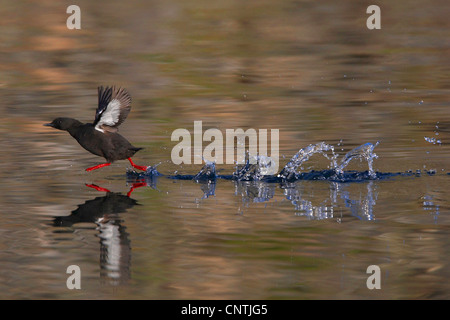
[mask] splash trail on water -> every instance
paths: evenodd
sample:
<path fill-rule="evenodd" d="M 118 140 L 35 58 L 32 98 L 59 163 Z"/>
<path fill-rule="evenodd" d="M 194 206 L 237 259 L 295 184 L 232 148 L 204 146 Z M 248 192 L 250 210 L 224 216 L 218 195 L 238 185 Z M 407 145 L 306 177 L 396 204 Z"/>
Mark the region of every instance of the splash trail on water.
<path fill-rule="evenodd" d="M 338 162 L 338 154 L 335 153 L 334 146 L 321 142 L 316 144 L 312 144 L 299 150 L 282 169 L 278 174 L 272 175 L 267 175 L 272 159 L 266 156 L 259 156 L 253 157 L 251 162 L 248 155 L 244 165 L 237 165 L 235 170 L 232 174 L 226 175 L 217 174 L 215 163 L 207 161 L 198 173 L 194 175 L 179 174 L 169 175 L 164 177 L 179 180 L 193 180 L 199 182 L 206 182 L 210 183 L 220 179 L 239 181 L 261 181 L 271 183 L 294 182 L 300 180 L 326 180 L 336 182 L 357 182 L 362 181 L 387 179 L 396 176 L 417 176 L 421 173 L 408 171 L 403 173 L 386 173 L 376 172 L 373 167 L 373 161 L 379 157 L 373 151 L 380 142 L 363 144 L 349 151 Z M 158 176 L 165 176 L 158 172 L 155 166 L 149 166 L 146 172 L 142 173 L 138 173 L 133 170 L 127 172 L 127 178 L 131 181 L 144 180 L 154 184 Z M 302 165 L 306 163 L 310 158 L 316 154 L 320 154 L 330 161 L 328 168 L 321 170 L 313 170 L 306 172 L 301 171 Z M 368 167 L 368 171 L 346 171 L 344 170 L 352 161 L 357 159 L 367 162 Z"/>
<path fill-rule="evenodd" d="M 353 159 L 360 159 L 361 162 L 364 158 L 367 162 L 369 168 L 368 173 L 371 178 L 376 178 L 376 174 L 373 169 L 373 160 L 379 158 L 373 151 L 375 147 L 379 144 L 379 140 L 375 145 L 371 143 L 367 143 L 353 149 L 346 154 L 342 160 L 340 165 L 336 167 L 336 171 L 339 175 L 344 173 L 344 169 L 349 163 Z"/>
<path fill-rule="evenodd" d="M 280 172 L 278 175 L 279 178 L 286 180 L 295 180 L 297 177 L 297 172 L 301 165 L 308 160 L 313 155 L 317 153 L 321 154 L 325 157 L 331 161 L 332 168 L 336 168 L 336 157 L 337 157 L 334 153 L 334 147 L 325 143 L 326 142 L 320 142 L 322 143 L 315 144 L 299 150 L 291 159 Z M 326 152 L 331 150 L 332 156 L 328 156 Z"/>

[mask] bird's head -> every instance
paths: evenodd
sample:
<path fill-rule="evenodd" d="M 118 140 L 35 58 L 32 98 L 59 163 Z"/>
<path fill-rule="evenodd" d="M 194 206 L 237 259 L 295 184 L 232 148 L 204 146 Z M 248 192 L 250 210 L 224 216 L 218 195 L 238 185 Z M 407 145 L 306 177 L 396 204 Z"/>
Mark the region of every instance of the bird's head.
<path fill-rule="evenodd" d="M 62 117 L 54 119 L 51 123 L 44 124 L 44 126 L 49 126 L 55 128 L 55 129 L 64 130 L 66 131 L 70 129 L 78 126 L 81 124 L 78 120 L 70 118 L 60 118 Z"/>

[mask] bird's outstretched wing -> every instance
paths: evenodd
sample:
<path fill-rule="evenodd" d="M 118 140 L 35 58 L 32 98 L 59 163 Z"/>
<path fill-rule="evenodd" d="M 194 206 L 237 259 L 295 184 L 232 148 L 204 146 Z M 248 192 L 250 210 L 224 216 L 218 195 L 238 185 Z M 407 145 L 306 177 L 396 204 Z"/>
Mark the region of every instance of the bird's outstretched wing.
<path fill-rule="evenodd" d="M 131 97 L 127 91 L 124 88 L 108 87 L 99 86 L 98 89 L 98 109 L 97 107 L 94 123 L 95 129 L 102 132 L 108 131 L 109 132 L 117 132 L 119 125 L 124 122 L 131 109 Z"/>

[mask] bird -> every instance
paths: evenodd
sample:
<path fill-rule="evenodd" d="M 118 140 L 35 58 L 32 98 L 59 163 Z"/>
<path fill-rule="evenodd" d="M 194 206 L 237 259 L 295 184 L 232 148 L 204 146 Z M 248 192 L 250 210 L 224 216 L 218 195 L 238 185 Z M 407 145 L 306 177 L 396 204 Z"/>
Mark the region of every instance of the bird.
<path fill-rule="evenodd" d="M 131 109 L 131 96 L 125 88 L 113 86 L 108 87 L 98 86 L 98 105 L 93 123 L 83 123 L 76 119 L 64 117 L 55 118 L 52 122 L 43 125 L 68 132 L 86 150 L 95 155 L 106 158 L 106 162 L 86 169 L 87 172 L 111 165 L 114 161 L 127 159 L 133 167 L 139 170 L 146 171 L 148 167 L 134 164 L 131 158 L 134 154 L 144 148 L 135 147 L 125 138 L 118 133 L 118 128 L 125 120 Z"/>

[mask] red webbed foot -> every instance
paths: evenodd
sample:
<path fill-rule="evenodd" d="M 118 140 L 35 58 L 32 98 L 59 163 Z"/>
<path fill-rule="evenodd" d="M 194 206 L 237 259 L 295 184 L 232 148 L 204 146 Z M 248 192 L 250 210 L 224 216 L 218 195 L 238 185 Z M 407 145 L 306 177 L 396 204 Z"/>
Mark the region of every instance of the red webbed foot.
<path fill-rule="evenodd" d="M 135 168 L 139 170 L 146 171 L 148 167 L 146 166 L 141 166 L 134 164 L 131 158 L 128 158 L 129 161 L 131 165 Z"/>
<path fill-rule="evenodd" d="M 96 189 L 98 191 L 109 192 L 111 191 L 105 188 L 100 187 L 94 184 L 84 184 L 88 187 Z"/>
<path fill-rule="evenodd" d="M 107 166 L 111 165 L 111 163 L 102 163 L 104 164 L 100 164 L 86 169 L 85 171 L 89 172 L 90 171 L 94 170 Z"/>

